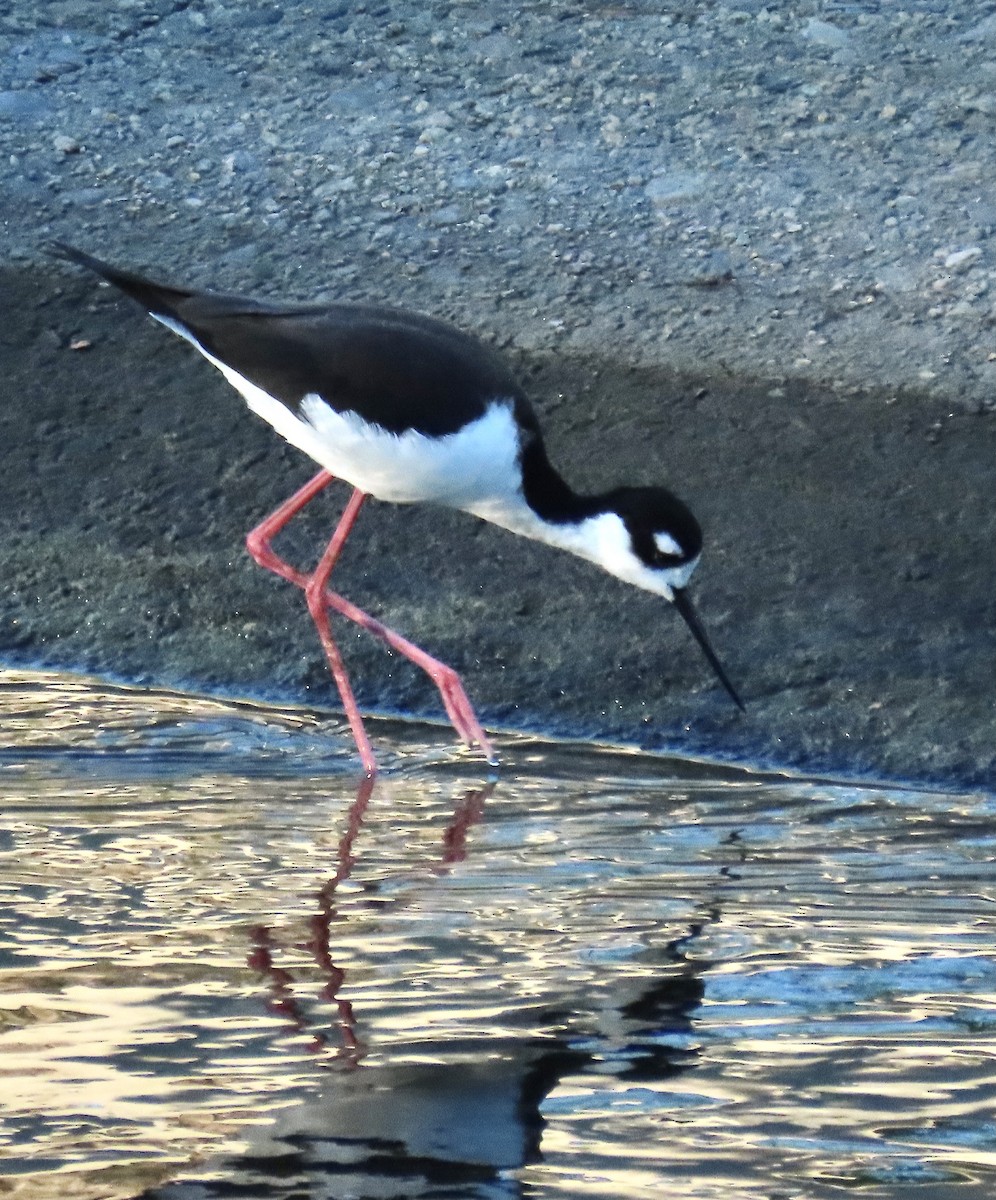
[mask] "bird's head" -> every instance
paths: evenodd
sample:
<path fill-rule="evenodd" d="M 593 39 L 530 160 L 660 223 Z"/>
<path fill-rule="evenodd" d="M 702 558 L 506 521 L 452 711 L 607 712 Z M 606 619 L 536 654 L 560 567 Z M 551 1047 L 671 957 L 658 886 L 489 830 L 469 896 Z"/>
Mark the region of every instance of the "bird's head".
<path fill-rule="evenodd" d="M 712 648 L 686 589 L 700 558 L 703 538 L 698 522 L 683 502 L 662 487 L 621 488 L 604 498 L 606 514 L 615 526 L 615 553 L 601 557 L 601 564 L 613 574 L 640 587 L 663 596 L 673 604 L 688 626 L 724 688 L 739 708 L 744 711 L 744 705 Z"/>
<path fill-rule="evenodd" d="M 624 532 L 620 549 L 620 567 L 628 560 L 629 581 L 672 600 L 674 591 L 685 587 L 699 561 L 703 542 L 701 530 L 694 516 L 681 500 L 661 487 L 628 487 L 618 489 L 605 498 L 609 511 L 617 516 Z"/>

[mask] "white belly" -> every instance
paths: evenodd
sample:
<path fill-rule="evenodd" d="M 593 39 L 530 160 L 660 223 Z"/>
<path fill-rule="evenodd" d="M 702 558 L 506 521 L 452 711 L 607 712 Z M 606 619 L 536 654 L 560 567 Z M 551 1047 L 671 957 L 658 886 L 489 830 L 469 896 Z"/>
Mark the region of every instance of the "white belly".
<path fill-rule="evenodd" d="M 412 430 L 397 435 L 367 424 L 353 412 L 337 413 L 316 395 L 305 396 L 301 405 L 302 420 L 292 419 L 299 428 L 279 431 L 332 473 L 373 496 L 392 502 L 430 502 L 462 509 L 480 500 L 500 497 L 519 482 L 518 433 L 509 403 L 495 400 L 481 417 L 460 431 L 440 438 L 431 438 Z M 277 424 L 268 413 L 262 413 L 272 424 Z"/>
<path fill-rule="evenodd" d="M 152 313 L 163 324 L 193 344 L 244 398 L 250 409 L 265 420 L 288 441 L 336 477 L 379 499 L 398 503 L 429 502 L 459 508 L 505 499 L 519 492 L 518 432 L 510 400 L 496 397 L 480 418 L 456 433 L 433 439 L 413 430 L 397 435 L 363 421 L 355 412 L 338 413 L 315 393 L 303 397 L 299 415 L 211 354 L 180 323 Z"/>

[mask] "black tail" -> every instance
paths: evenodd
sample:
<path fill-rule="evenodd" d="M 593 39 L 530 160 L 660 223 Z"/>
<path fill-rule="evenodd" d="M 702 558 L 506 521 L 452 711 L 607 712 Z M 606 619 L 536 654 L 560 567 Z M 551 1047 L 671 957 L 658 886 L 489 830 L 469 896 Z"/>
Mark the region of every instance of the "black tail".
<path fill-rule="evenodd" d="M 122 270 L 68 244 L 56 240 L 47 244 L 45 248 L 52 256 L 84 266 L 118 288 L 148 311 L 168 316 L 175 316 L 177 305 L 195 295 L 193 291 L 154 282 L 134 273 Z"/>

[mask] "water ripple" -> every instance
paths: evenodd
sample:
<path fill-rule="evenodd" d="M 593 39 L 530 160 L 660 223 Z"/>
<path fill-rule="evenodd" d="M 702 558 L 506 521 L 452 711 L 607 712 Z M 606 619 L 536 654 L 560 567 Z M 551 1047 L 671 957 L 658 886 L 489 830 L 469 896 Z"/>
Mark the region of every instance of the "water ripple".
<path fill-rule="evenodd" d="M 775 779 L 615 751 L 504 738 L 502 778 L 488 781 L 472 758 L 445 753 L 433 731 L 394 725 L 390 769 L 374 788 L 358 784 L 348 736 L 338 723 L 318 715 L 11 671 L 0 678 L 0 1150 L 7 1194 L 23 1197 L 345 1197 L 723 1197 L 828 1198 L 857 1187 L 866 1195 L 981 1200 L 996 1184 L 993 919 L 994 799 Z"/>

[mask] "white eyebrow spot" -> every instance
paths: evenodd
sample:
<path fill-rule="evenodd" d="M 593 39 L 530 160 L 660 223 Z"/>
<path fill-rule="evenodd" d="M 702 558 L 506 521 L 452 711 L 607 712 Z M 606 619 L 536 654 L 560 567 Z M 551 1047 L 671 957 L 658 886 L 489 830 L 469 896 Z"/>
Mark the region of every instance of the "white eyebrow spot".
<path fill-rule="evenodd" d="M 667 533 L 655 533 L 653 539 L 658 551 L 664 554 L 681 556 L 683 552 L 679 544 Z"/>

